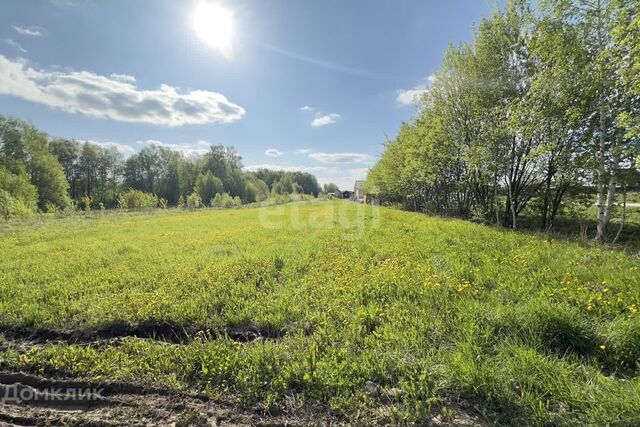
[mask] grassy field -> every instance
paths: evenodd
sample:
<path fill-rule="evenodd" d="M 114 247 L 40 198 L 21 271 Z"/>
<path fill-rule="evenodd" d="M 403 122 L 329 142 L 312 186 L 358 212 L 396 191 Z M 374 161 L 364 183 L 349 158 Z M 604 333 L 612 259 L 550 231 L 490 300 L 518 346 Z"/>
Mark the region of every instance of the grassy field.
<path fill-rule="evenodd" d="M 301 412 L 317 413 L 342 422 L 421 424 L 435 419 L 460 423 L 636 425 L 640 423 L 640 312 L 640 258 L 631 253 L 552 240 L 543 235 L 521 234 L 463 222 L 344 202 L 308 202 L 268 208 L 109 214 L 10 224 L 0 227 L 0 320 L 2 331 L 0 361 L 3 369 L 100 381 L 120 381 L 179 391 L 192 391 L 231 400 L 241 407 L 294 417 Z"/>

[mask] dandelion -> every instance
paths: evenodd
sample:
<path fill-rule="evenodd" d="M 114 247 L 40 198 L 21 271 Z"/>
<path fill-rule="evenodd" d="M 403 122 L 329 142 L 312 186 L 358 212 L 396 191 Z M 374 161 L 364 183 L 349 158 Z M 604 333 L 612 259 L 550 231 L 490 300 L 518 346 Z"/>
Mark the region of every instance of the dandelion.
<path fill-rule="evenodd" d="M 603 344 L 599 346 L 600 350 L 604 351 L 606 348 L 607 347 Z"/>

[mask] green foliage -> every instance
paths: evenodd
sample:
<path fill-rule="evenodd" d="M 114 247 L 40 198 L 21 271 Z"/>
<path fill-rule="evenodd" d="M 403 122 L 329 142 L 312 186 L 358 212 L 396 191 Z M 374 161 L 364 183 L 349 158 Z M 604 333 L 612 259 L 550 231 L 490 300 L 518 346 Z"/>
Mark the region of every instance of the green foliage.
<path fill-rule="evenodd" d="M 45 208 L 44 212 L 49 213 L 56 213 L 60 211 L 59 207 L 54 203 L 49 202 L 45 207 Z"/>
<path fill-rule="evenodd" d="M 25 173 L 37 191 L 37 207 L 43 211 L 63 210 L 77 205 L 84 210 L 99 206 L 112 208 L 120 205 L 120 193 L 135 190 L 156 196 L 162 207 L 175 206 L 187 206 L 187 199 L 193 192 L 198 193 L 199 203 L 191 196 L 191 206 L 209 205 L 216 194 L 228 193 L 234 202 L 225 201 L 225 205 L 237 206 L 237 197 L 244 203 L 264 202 L 270 197 L 271 189 L 255 172 L 243 172 L 241 158 L 233 147 L 213 146 L 205 155 L 185 157 L 181 153 L 152 143 L 124 161 L 115 148 L 101 146 L 88 142 L 81 143 L 65 139 L 54 139 L 49 142 L 48 136 L 22 121 L 0 117 L 0 165 L 14 175 Z M 283 179 L 282 189 L 278 194 L 304 193 L 318 195 L 319 188 L 315 176 L 306 173 L 261 170 L 260 176 L 276 176 Z M 10 199 L 5 195 L 5 205 L 21 211 L 31 209 L 30 205 Z M 138 198 L 125 193 L 124 199 Z"/>
<path fill-rule="evenodd" d="M 0 165 L 0 216 L 6 219 L 17 217 L 26 217 L 32 215 L 37 209 L 37 189 L 29 181 L 28 177 L 23 169 L 18 169 L 18 174 L 14 174 L 10 172 L 4 167 Z"/>
<path fill-rule="evenodd" d="M 134 206 L 135 202 L 132 201 L 134 197 L 133 195 L 125 193 L 122 194 L 123 200 L 128 200 L 125 202 L 120 204 L 120 207 L 125 209 L 129 208 L 130 209 L 141 208 L 141 206 Z M 80 200 L 79 206 L 81 210 L 87 212 L 91 211 L 92 207 L 92 200 L 90 195 L 83 195 Z M 126 199 L 132 199 L 131 200 Z"/>
<path fill-rule="evenodd" d="M 159 201 L 156 195 L 133 189 L 130 189 L 121 193 L 118 198 L 118 204 L 119 208 L 127 210 L 133 210 L 150 209 L 158 207 Z"/>
<path fill-rule="evenodd" d="M 196 192 L 195 192 L 186 197 L 186 207 L 190 209 L 195 209 L 199 208 L 203 206 L 202 200 L 200 194 Z"/>
<path fill-rule="evenodd" d="M 222 181 L 217 177 L 212 174 L 211 171 L 207 171 L 206 173 L 198 175 L 194 189 L 194 193 L 198 193 L 200 196 L 202 204 L 206 206 L 209 206 L 214 196 L 219 193 L 222 193 L 224 189 Z"/>
<path fill-rule="evenodd" d="M 245 199 L 247 203 L 254 203 L 256 202 L 258 197 L 256 188 L 252 183 L 248 182 L 245 185 Z"/>
<path fill-rule="evenodd" d="M 0 217 L 6 220 L 13 218 L 25 218 L 34 215 L 34 210 L 30 208 L 22 201 L 14 197 L 8 192 L 0 188 Z"/>
<path fill-rule="evenodd" d="M 13 174 L 20 174 L 22 170 L 26 171 L 30 181 L 37 189 L 37 205 L 43 211 L 48 203 L 53 203 L 62 208 L 68 205 L 69 201 L 67 192 L 68 186 L 62 167 L 55 156 L 49 151 L 48 140 L 46 135 L 25 122 L 0 116 L 0 165 Z"/>
<path fill-rule="evenodd" d="M 288 172 L 276 170 L 260 169 L 255 172 L 255 176 L 266 183 L 272 193 L 280 195 L 297 193 L 313 195 L 315 198 L 320 193 L 321 188 L 314 176 L 308 173 L 302 172 Z"/>
<path fill-rule="evenodd" d="M 567 199 L 585 193 L 598 194 L 601 206 L 596 216 L 598 235 L 602 238 L 615 209 L 608 201 L 614 201 L 624 168 L 632 168 L 640 150 L 640 136 L 634 130 L 640 107 L 640 94 L 637 83 L 640 69 L 636 63 L 638 12 L 637 1 L 612 0 L 599 2 L 552 0 L 537 2 L 509 0 L 503 8 L 479 23 L 472 42 L 449 48 L 438 71 L 433 75 L 415 118 L 402 126 L 396 137 L 386 143 L 384 153 L 367 176 L 366 191 L 387 204 L 398 204 L 407 209 L 460 217 L 517 228 L 521 215 L 538 216 L 541 229 L 552 228 Z"/>
<path fill-rule="evenodd" d="M 223 208 L 227 209 L 229 208 L 238 207 L 242 205 L 242 201 L 238 196 L 232 197 L 226 193 L 221 193 L 223 194 L 218 193 L 214 198 L 211 203 L 211 207 L 218 208 Z"/>
<path fill-rule="evenodd" d="M 640 316 L 637 315 L 638 311 L 638 305 L 632 305 L 627 308 L 631 311 L 631 315 L 627 316 L 620 316 L 603 327 L 604 340 L 602 350 L 604 354 L 604 358 L 610 365 L 623 371 L 639 372 L 640 366 Z"/>

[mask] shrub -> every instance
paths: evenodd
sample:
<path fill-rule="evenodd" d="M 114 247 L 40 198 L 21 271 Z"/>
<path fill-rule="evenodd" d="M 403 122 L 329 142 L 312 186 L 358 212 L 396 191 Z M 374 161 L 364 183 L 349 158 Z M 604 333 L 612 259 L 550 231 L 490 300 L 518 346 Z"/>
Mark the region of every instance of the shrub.
<path fill-rule="evenodd" d="M 216 208 L 222 208 L 222 195 L 219 193 L 217 193 L 211 201 L 210 206 Z"/>
<path fill-rule="evenodd" d="M 222 207 L 225 208 L 230 208 L 234 206 L 234 201 L 232 197 L 228 194 L 227 193 L 223 193 L 222 198 Z"/>
<path fill-rule="evenodd" d="M 36 187 L 31 184 L 25 171 L 21 168 L 16 175 L 0 165 L 0 215 L 6 219 L 17 217 L 26 217 L 36 212 L 37 206 L 37 192 Z"/>
<path fill-rule="evenodd" d="M 45 212 L 48 213 L 57 213 L 59 210 L 59 208 L 55 203 L 51 202 L 47 202 L 45 206 Z"/>
<path fill-rule="evenodd" d="M 211 207 L 218 208 L 223 208 L 227 209 L 230 208 L 242 206 L 242 202 L 239 196 L 232 197 L 227 193 L 221 193 L 223 194 L 218 193 L 212 200 Z"/>
<path fill-rule="evenodd" d="M 123 209 L 129 210 L 146 209 L 154 208 L 158 206 L 158 199 L 156 195 L 144 192 L 139 190 L 129 189 L 118 196 L 118 206 Z"/>
<path fill-rule="evenodd" d="M 86 212 L 90 211 L 92 202 L 91 198 L 89 195 L 85 195 L 81 197 L 80 205 L 82 210 Z"/>
<path fill-rule="evenodd" d="M 7 191 L 0 189 L 0 216 L 6 220 L 13 218 L 25 218 L 30 216 L 34 214 L 34 209 L 28 206 L 22 201 L 17 199 L 12 196 Z"/>
<path fill-rule="evenodd" d="M 202 205 L 202 200 L 200 195 L 196 192 L 194 192 L 186 198 L 186 204 L 187 208 L 192 209 L 196 209 L 201 207 Z"/>

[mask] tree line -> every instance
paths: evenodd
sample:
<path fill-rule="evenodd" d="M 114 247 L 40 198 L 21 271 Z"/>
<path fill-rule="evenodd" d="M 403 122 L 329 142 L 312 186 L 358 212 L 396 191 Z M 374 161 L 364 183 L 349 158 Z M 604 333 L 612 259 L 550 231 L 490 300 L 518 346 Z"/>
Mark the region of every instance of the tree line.
<path fill-rule="evenodd" d="M 542 228 L 550 228 L 560 213 L 582 198 L 596 204 L 597 239 L 604 239 L 613 213 L 617 193 L 624 190 L 628 184 L 638 184 L 640 120 L 640 0 L 508 0 L 505 7 L 479 23 L 472 42 L 449 47 L 439 68 L 421 99 L 417 115 L 409 122 L 403 124 L 395 138 L 387 142 L 379 160 L 369 173 L 366 184 L 367 191 L 388 203 L 398 203 L 409 209 L 470 218 L 516 228 L 523 213 L 537 216 Z"/>
<path fill-rule="evenodd" d="M 71 208 L 77 208 L 85 210 L 134 205 L 140 203 L 147 207 L 154 203 L 163 206 L 188 206 L 192 207 L 260 202 L 272 196 L 294 194 L 318 195 L 321 190 L 315 176 L 304 172 L 290 172 L 262 169 L 253 172 L 243 170 L 242 159 L 234 147 L 212 146 L 206 154 L 195 156 L 185 156 L 179 152 L 159 146 L 149 146 L 125 159 L 115 148 L 67 139 L 53 138 L 22 120 L 0 116 L 0 217 L 25 216 L 38 211 L 48 212 Z"/>

